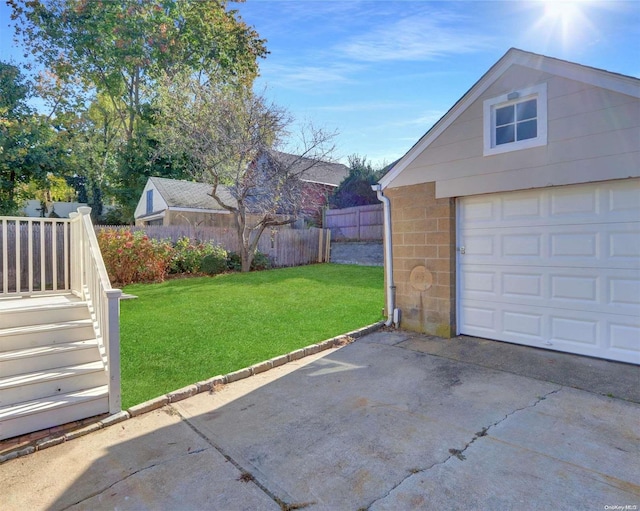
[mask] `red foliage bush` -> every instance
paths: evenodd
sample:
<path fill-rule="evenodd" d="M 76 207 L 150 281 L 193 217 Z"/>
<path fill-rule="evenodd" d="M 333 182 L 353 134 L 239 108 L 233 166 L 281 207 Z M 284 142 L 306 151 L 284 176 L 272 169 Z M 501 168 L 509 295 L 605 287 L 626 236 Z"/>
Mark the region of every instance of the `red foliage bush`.
<path fill-rule="evenodd" d="M 172 257 L 173 249 L 169 242 L 154 240 L 146 236 L 144 232 L 138 231 L 133 233 L 126 229 L 104 229 L 97 233 L 98 241 L 109 277 L 112 282 L 121 285 L 139 282 L 159 282 L 163 281 L 168 271 Z"/>

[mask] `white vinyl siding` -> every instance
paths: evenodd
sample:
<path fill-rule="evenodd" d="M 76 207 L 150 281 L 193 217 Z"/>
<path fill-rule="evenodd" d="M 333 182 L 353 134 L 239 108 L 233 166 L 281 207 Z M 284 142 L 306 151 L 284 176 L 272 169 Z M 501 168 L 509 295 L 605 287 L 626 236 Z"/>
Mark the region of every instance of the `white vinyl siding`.
<path fill-rule="evenodd" d="M 458 202 L 459 225 L 457 244 L 465 249 L 459 255 L 459 333 L 626 362 L 640 363 L 640 179 L 633 179 L 460 198 Z"/>

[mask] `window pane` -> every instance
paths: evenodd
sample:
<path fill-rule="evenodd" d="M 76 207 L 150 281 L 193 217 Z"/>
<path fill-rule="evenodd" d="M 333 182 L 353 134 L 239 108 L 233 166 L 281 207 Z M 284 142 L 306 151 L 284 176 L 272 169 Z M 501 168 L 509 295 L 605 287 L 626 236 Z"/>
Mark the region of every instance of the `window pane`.
<path fill-rule="evenodd" d="M 518 104 L 516 105 L 517 119 L 519 121 L 536 118 L 537 116 L 537 103 L 536 99 L 532 99 Z"/>
<path fill-rule="evenodd" d="M 496 145 L 499 145 L 512 142 L 514 141 L 514 125 L 507 125 L 507 126 L 496 128 Z"/>
<path fill-rule="evenodd" d="M 522 122 L 517 124 L 517 140 L 524 140 L 538 137 L 537 136 L 537 121 L 536 119 L 528 121 Z"/>
<path fill-rule="evenodd" d="M 505 107 L 496 109 L 496 125 L 499 126 L 515 122 L 514 121 L 514 109 L 513 105 Z"/>

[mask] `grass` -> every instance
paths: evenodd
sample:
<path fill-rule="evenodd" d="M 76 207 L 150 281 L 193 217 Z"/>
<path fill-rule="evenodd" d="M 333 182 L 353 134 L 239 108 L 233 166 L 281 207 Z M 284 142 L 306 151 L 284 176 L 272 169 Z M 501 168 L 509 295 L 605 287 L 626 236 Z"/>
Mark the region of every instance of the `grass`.
<path fill-rule="evenodd" d="M 217 276 L 172 280 L 158 284 L 139 284 L 127 286 L 123 291 L 136 295 L 138 299 L 121 301 L 121 360 L 123 409 L 215 375 L 228 373 L 378 321 L 384 304 L 383 268 L 324 264 L 257 272 L 225 274 Z"/>

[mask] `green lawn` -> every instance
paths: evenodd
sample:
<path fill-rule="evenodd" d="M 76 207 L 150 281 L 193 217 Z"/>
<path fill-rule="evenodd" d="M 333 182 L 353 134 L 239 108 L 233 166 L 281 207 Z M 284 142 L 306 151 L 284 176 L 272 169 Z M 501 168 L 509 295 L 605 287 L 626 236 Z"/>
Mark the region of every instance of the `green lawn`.
<path fill-rule="evenodd" d="M 182 387 L 221 374 L 225 374 L 381 320 L 381 310 L 384 305 L 383 268 L 324 264 L 248 273 L 237 273 L 208 277 L 172 280 L 158 284 L 140 284 L 127 286 L 123 291 L 136 295 L 138 299 L 121 301 L 121 340 L 123 409 Z"/>

